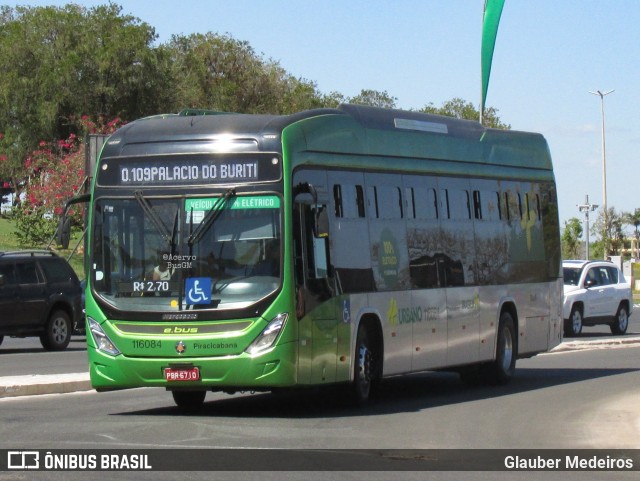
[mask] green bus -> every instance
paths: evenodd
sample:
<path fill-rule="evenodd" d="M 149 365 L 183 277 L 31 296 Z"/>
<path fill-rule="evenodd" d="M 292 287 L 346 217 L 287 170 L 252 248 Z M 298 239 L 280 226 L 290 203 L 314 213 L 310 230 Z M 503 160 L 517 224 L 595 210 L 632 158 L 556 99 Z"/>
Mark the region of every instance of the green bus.
<path fill-rule="evenodd" d="M 562 287 L 559 230 L 554 176 L 547 142 L 538 134 L 488 129 L 475 122 L 412 112 L 343 104 L 335 109 L 317 109 L 284 116 L 232 114 L 193 110 L 141 119 L 125 126 L 109 137 L 100 153 L 89 196 L 86 305 L 88 353 L 92 386 L 99 391 L 145 387 L 166 387 L 179 407 L 194 408 L 204 402 L 206 391 L 267 391 L 282 388 L 343 384 L 356 403 L 366 403 L 374 386 L 385 377 L 430 370 L 453 370 L 465 378 L 504 384 L 514 375 L 516 359 L 545 352 L 560 343 L 562 327 Z"/>

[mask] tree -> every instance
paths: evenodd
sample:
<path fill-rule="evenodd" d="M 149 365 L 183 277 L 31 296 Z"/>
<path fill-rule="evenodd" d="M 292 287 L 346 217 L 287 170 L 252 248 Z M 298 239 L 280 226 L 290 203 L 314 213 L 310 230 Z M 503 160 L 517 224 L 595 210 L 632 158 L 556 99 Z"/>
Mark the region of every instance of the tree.
<path fill-rule="evenodd" d="M 580 240 L 583 234 L 583 229 L 582 224 L 578 218 L 572 218 L 565 222 L 561 240 L 562 242 L 562 252 L 564 258 L 578 258 L 579 256 L 578 252 L 580 247 Z"/>
<path fill-rule="evenodd" d="M 57 225 L 56 215 L 60 215 L 67 200 L 78 193 L 86 180 L 84 171 L 85 161 L 85 145 L 82 138 L 70 133 L 69 138 L 55 142 L 41 141 L 37 149 L 29 154 L 25 162 L 25 167 L 29 174 L 29 182 L 25 187 L 25 194 L 19 208 L 12 211 L 16 229 L 16 235 L 23 245 L 36 246 L 46 243 L 52 237 Z M 122 124 L 120 118 L 106 122 L 101 118 L 96 121 L 91 120 L 88 116 L 82 116 L 81 123 L 84 134 L 92 133 L 111 134 Z M 76 225 L 82 225 L 82 213 L 76 208 L 69 214 Z"/>
<path fill-rule="evenodd" d="M 245 113 L 263 113 L 284 114 L 322 106 L 321 97 L 314 82 L 297 78 L 289 74 L 274 60 L 266 60 L 256 54 L 248 42 L 235 39 L 229 35 L 220 35 L 210 32 L 206 34 L 193 34 L 188 36 L 174 35 L 162 49 L 171 60 L 171 75 L 174 85 L 174 99 L 171 105 L 173 111 L 186 107 L 206 108 L 221 111 Z"/>
<path fill-rule="evenodd" d="M 622 218 L 624 223 L 633 227 L 634 227 L 633 235 L 636 241 L 636 249 L 635 256 L 636 258 L 640 257 L 640 233 L 639 229 L 640 225 L 640 209 L 637 207 L 633 213 L 623 213 Z"/>
<path fill-rule="evenodd" d="M 420 110 L 421 112 L 458 118 L 463 119 L 479 121 L 480 116 L 479 111 L 471 102 L 467 102 L 460 98 L 454 98 L 443 103 L 442 107 L 435 107 L 433 103 L 428 104 Z M 497 114 L 498 110 L 492 107 L 485 108 L 484 117 L 484 125 L 488 127 L 509 130 L 511 126 L 502 122 Z"/>
<path fill-rule="evenodd" d="M 346 103 L 349 99 L 339 92 L 333 91 L 328 94 L 322 95 L 321 100 L 323 107 L 334 108 L 338 107 L 342 103 Z"/>
<path fill-rule="evenodd" d="M 600 209 L 596 220 L 593 225 L 592 230 L 595 234 L 599 235 L 603 258 L 611 255 L 615 255 L 623 246 L 624 234 L 622 227 L 624 222 L 622 215 L 617 212 L 614 207 L 607 207 L 606 210 Z"/>
<path fill-rule="evenodd" d="M 368 89 L 364 89 L 356 96 L 348 99 L 349 103 L 392 109 L 396 108 L 397 98 L 392 96 L 386 91 L 379 91 Z"/>
<path fill-rule="evenodd" d="M 157 112 L 170 91 L 164 74 L 152 43 L 156 38 L 155 29 L 133 17 L 121 15 L 121 7 L 111 4 L 87 9 L 78 5 L 69 4 L 63 7 L 3 7 L 0 11 L 0 110 L 0 130 L 4 135 L 0 152 L 6 159 L 0 166 L 0 178 L 18 177 L 25 157 L 43 139 L 48 142 L 66 138 L 81 131 L 79 120 L 83 114 L 103 115 L 110 119 L 121 115 L 127 120 Z"/>

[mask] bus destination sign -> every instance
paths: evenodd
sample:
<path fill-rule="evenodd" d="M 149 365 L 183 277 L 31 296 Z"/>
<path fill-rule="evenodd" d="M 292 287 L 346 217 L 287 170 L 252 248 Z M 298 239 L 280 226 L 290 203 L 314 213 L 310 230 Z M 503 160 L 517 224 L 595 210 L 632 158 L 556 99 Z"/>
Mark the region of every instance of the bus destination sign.
<path fill-rule="evenodd" d="M 107 159 L 102 162 L 98 176 L 98 184 L 106 186 L 152 186 L 157 185 L 168 186 L 172 185 L 181 186 L 188 185 L 253 183 L 280 180 L 280 159 L 272 154 L 245 155 L 199 155 L 174 157 L 160 156 L 137 158 Z"/>

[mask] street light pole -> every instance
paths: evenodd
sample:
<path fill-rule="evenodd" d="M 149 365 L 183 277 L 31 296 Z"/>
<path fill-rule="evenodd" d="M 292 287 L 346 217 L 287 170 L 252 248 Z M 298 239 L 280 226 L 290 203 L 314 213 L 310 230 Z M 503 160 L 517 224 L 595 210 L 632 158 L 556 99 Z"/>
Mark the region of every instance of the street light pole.
<path fill-rule="evenodd" d="M 598 205 L 592 204 L 589 203 L 589 195 L 585 195 L 585 204 L 578 204 L 577 206 L 580 212 L 584 212 L 585 215 L 586 233 L 585 260 L 589 260 L 589 212 L 594 211 L 598 208 Z"/>
<path fill-rule="evenodd" d="M 607 198 L 606 162 L 605 130 L 604 103 L 604 97 L 616 90 L 611 90 L 604 92 L 600 90 L 596 91 L 590 91 L 589 93 L 599 96 L 601 100 L 601 107 L 602 129 L 601 135 L 602 137 L 602 161 L 603 183 L 603 208 L 605 228 L 605 233 L 609 227 L 608 223 Z M 604 246 L 604 258 L 606 259 L 608 254 L 607 249 L 608 242 L 603 242 Z"/>

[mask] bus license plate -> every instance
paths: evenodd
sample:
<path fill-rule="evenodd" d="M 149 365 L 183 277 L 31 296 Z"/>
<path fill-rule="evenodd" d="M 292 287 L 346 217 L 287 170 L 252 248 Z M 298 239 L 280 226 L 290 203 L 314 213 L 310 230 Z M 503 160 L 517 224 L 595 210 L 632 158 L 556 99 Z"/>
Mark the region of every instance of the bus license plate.
<path fill-rule="evenodd" d="M 165 381 L 195 381 L 200 380 L 199 369 L 197 366 L 192 368 L 185 369 L 165 368 L 164 371 Z"/>

